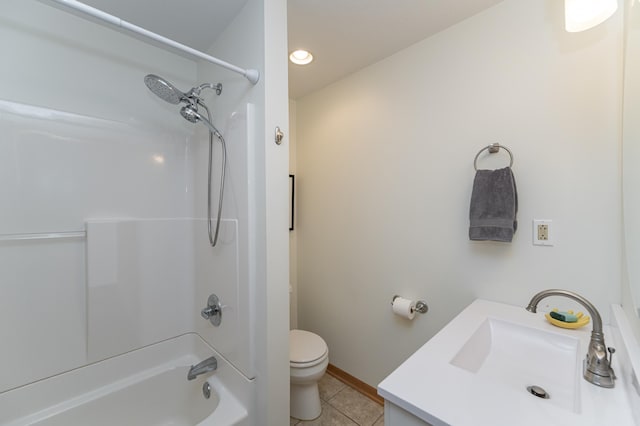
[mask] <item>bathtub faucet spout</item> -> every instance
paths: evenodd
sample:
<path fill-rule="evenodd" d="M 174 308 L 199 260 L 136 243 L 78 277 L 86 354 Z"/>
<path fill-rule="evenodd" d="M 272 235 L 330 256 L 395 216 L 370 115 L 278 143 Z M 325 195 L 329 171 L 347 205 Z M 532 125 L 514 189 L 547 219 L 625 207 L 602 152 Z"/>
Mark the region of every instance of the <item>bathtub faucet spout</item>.
<path fill-rule="evenodd" d="M 194 366 L 192 365 L 189 370 L 187 378 L 190 380 L 194 380 L 197 376 L 217 370 L 217 362 L 216 357 L 212 356 L 208 358 Z"/>

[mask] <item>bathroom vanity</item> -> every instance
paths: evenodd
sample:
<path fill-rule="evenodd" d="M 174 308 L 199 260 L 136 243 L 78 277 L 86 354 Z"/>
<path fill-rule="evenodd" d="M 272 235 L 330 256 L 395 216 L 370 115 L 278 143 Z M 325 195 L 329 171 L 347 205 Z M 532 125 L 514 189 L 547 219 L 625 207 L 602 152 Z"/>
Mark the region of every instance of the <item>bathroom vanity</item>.
<path fill-rule="evenodd" d="M 615 304 L 612 308 L 612 325 L 603 327 L 606 345 L 616 349 L 612 365 L 617 376 L 614 388 L 602 388 L 583 379 L 583 363 L 591 336 L 591 323 L 579 329 L 565 329 L 551 325 L 541 312 L 531 313 L 522 306 L 514 306 L 483 300 L 476 300 L 378 385 L 378 392 L 385 400 L 385 425 L 390 426 L 496 426 L 516 424 L 520 426 L 557 425 L 640 425 L 640 391 L 631 360 L 640 361 L 637 344 L 632 337 L 621 308 Z"/>

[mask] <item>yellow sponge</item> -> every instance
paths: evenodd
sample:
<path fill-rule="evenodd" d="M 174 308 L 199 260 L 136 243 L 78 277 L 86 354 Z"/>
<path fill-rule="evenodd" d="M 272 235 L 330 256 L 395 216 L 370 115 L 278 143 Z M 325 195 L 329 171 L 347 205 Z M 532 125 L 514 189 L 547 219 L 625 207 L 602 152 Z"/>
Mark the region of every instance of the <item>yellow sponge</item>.
<path fill-rule="evenodd" d="M 549 313 L 546 313 L 545 316 L 548 322 L 555 326 L 568 329 L 576 329 L 582 327 L 590 322 L 590 316 L 585 316 L 581 311 L 575 314 L 578 318 L 577 322 L 565 322 L 557 320 L 551 317 Z M 573 314 L 575 313 L 569 309 L 568 314 Z M 558 309 L 554 307 L 553 311 L 558 311 Z"/>

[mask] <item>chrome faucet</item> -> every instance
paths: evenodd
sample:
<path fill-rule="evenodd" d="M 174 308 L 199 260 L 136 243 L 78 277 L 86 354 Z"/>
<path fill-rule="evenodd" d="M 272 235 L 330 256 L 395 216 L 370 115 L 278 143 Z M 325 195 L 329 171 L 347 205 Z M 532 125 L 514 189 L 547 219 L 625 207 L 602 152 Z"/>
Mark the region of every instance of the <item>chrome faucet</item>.
<path fill-rule="evenodd" d="M 217 370 L 217 362 L 216 357 L 212 356 L 206 359 L 194 366 L 192 365 L 189 370 L 187 377 L 188 380 L 194 380 L 197 376 Z"/>
<path fill-rule="evenodd" d="M 605 344 L 601 317 L 595 306 L 582 296 L 570 291 L 558 289 L 548 289 L 540 292 L 533 296 L 526 308 L 529 312 L 536 313 L 538 303 L 543 299 L 550 296 L 563 296 L 573 300 L 584 306 L 589 313 L 593 321 L 593 326 L 587 354 L 583 364 L 583 377 L 589 382 L 598 386 L 609 388 L 614 388 L 614 383 L 615 375 L 610 363 L 612 358 L 607 359 L 607 349 Z M 609 348 L 611 355 L 616 350 Z"/>

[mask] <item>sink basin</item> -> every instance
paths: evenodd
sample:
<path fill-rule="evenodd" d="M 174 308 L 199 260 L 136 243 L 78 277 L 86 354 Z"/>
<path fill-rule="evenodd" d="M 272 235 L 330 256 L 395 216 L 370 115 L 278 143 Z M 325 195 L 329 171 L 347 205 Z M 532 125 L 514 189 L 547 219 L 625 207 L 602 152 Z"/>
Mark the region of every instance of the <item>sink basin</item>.
<path fill-rule="evenodd" d="M 450 364 L 475 374 L 479 380 L 486 380 L 498 385 L 506 391 L 527 392 L 527 387 L 536 386 L 545 390 L 550 404 L 578 413 L 580 409 L 578 396 L 579 388 L 581 357 L 578 353 L 579 339 L 493 318 L 486 318 L 472 335 L 464 342 L 462 347 L 450 361 Z"/>
<path fill-rule="evenodd" d="M 604 388 L 588 382 L 582 377 L 582 366 L 591 336 L 591 328 L 567 329 L 557 327 L 549 323 L 542 312 L 536 314 L 526 311 L 524 306 L 515 306 L 479 299 L 468 306 L 378 385 L 378 392 L 385 400 L 385 424 L 389 425 L 474 426 L 538 426 L 542 425 L 589 426 L 640 424 L 633 422 L 628 395 L 624 384 L 629 376 L 620 365 L 622 357 L 613 359 L 618 377 L 616 388 Z M 527 388 L 532 386 L 542 388 L 549 398 L 543 399 L 529 392 Z M 608 325 L 602 330 L 615 348 L 614 334 Z"/>

